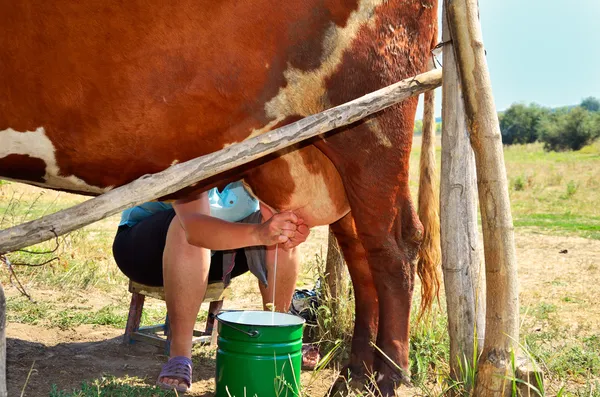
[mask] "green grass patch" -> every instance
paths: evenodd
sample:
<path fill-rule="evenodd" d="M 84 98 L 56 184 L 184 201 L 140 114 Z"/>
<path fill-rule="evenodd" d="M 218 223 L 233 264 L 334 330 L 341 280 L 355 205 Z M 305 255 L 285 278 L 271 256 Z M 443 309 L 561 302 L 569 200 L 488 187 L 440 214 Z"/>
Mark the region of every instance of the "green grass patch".
<path fill-rule="evenodd" d="M 7 298 L 7 314 L 9 322 L 36 325 L 41 325 L 63 329 L 68 329 L 83 325 L 96 325 L 111 326 L 117 328 L 124 328 L 127 320 L 129 305 L 114 303 L 95 309 L 87 304 L 71 305 L 62 305 L 64 301 L 68 302 L 69 295 L 66 294 L 58 298 L 57 302 L 40 301 L 36 302 L 21 296 Z M 157 306 L 145 305 L 141 319 L 141 326 L 155 325 L 164 323 L 166 315 L 166 305 L 162 304 Z M 201 323 L 206 321 L 208 312 L 202 308 L 197 315 L 197 322 Z"/>
<path fill-rule="evenodd" d="M 568 324 L 562 323 L 559 316 L 549 316 L 557 310 L 555 305 L 542 302 L 533 308 L 522 308 L 521 312 L 526 311 L 530 315 L 524 318 L 525 324 L 522 331 L 522 339 L 525 353 L 534 360 L 544 372 L 545 381 L 548 386 L 543 395 L 548 396 L 560 395 L 565 396 L 600 396 L 600 380 L 598 376 L 600 372 L 600 336 L 589 332 L 585 327 L 579 328 L 573 328 Z M 541 320 L 544 325 L 539 325 Z"/>
<path fill-rule="evenodd" d="M 597 141 L 577 151 L 553 152 L 544 152 L 542 143 L 535 143 L 529 144 L 504 146 L 504 157 L 507 164 L 526 163 L 537 163 L 544 162 L 561 163 L 576 162 L 592 160 L 600 160 L 600 141 Z"/>
<path fill-rule="evenodd" d="M 586 216 L 574 215 L 570 213 L 562 214 L 537 214 L 519 215 L 515 217 L 514 222 L 515 227 L 534 227 L 553 234 L 575 234 L 585 238 L 594 239 L 600 239 L 600 217 L 592 216 Z"/>
<path fill-rule="evenodd" d="M 561 379 L 572 379 L 580 381 L 588 379 L 592 376 L 597 376 L 600 372 L 600 338 L 598 335 L 570 338 L 567 331 L 561 331 L 546 333 L 547 332 L 538 333 L 533 333 L 526 335 L 525 339 L 529 351 L 537 361 L 543 363 L 550 374 Z"/>
<path fill-rule="evenodd" d="M 26 324 L 38 324 L 42 322 L 48 317 L 50 312 L 54 309 L 54 305 L 43 301 L 37 302 L 33 302 L 24 297 L 13 298 L 9 297 L 6 302 L 6 309 L 7 321 Z"/>
<path fill-rule="evenodd" d="M 52 316 L 49 320 L 51 326 L 56 326 L 62 329 L 72 328 L 83 324 L 111 326 L 121 328 L 125 326 L 127 318 L 127 316 L 120 307 L 113 306 L 105 306 L 99 310 L 90 312 L 77 310 L 79 308 L 71 308 L 59 311 Z"/>
<path fill-rule="evenodd" d="M 417 324 L 416 325 L 413 317 L 413 327 L 411 327 L 410 350 L 409 357 L 411 372 L 413 381 L 417 384 L 421 384 L 428 381 L 435 381 L 435 378 L 428 380 L 428 376 L 441 370 L 440 365 L 446 366 L 449 361 L 449 343 L 447 315 L 439 310 L 435 310 L 435 312 L 428 318 Z M 447 369 L 442 372 L 448 372 Z M 416 309 L 413 313 L 417 313 Z"/>
<path fill-rule="evenodd" d="M 541 143 L 508 146 L 504 147 L 504 156 L 509 188 L 512 213 L 516 228 L 533 227 L 546 234 L 574 235 L 586 238 L 600 239 L 600 207 L 597 202 L 600 195 L 600 140 L 575 152 L 545 152 Z M 414 200 L 417 196 L 419 171 L 420 138 L 415 138 L 410 160 L 410 187 Z M 438 145 L 436 152 L 439 176 L 441 157 Z"/>
<path fill-rule="evenodd" d="M 143 383 L 142 379 L 129 377 L 123 378 L 107 377 L 90 382 L 84 382 L 79 389 L 75 389 L 70 391 L 60 390 L 54 384 L 50 392 L 49 397 L 157 397 L 176 396 L 177 394 L 173 391 L 165 391 L 156 386 L 149 386 Z"/>
<path fill-rule="evenodd" d="M 556 313 L 557 309 L 556 305 L 547 303 L 545 302 L 541 302 L 532 310 L 531 310 L 530 314 L 534 317 L 540 320 L 548 320 L 551 313 Z"/>
<path fill-rule="evenodd" d="M 56 304 L 43 301 L 35 302 L 21 296 L 19 297 L 8 297 L 7 302 L 7 314 L 9 322 L 37 325 L 42 325 L 64 329 L 74 328 L 80 325 L 97 325 L 110 326 L 118 328 L 124 328 L 127 320 L 128 306 L 124 305 L 110 304 L 96 310 L 89 306 L 83 305 L 72 305 L 65 307 L 60 307 Z M 145 307 L 141 319 L 142 326 L 164 323 L 167 308 L 163 305 L 159 308 L 153 307 Z M 206 319 L 207 311 L 201 310 L 198 316 L 198 322 Z"/>

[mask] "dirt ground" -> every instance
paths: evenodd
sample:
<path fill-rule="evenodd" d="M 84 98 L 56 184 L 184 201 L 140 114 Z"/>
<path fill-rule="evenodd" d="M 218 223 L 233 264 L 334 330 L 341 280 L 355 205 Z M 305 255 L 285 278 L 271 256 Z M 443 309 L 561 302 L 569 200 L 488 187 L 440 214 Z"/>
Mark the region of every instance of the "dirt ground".
<path fill-rule="evenodd" d="M 95 326 L 82 326 L 68 330 L 53 329 L 32 325 L 9 323 L 7 331 L 8 343 L 8 386 L 9 396 L 19 396 L 33 363 L 34 368 L 23 396 L 47 396 L 53 383 L 61 390 L 78 387 L 82 381 L 96 379 L 104 375 L 133 376 L 145 379 L 148 384 L 153 384 L 165 358 L 159 349 L 143 344 L 121 345 L 122 330 L 113 327 Z M 536 324 L 537 319 L 529 315 L 541 301 L 556 306 L 556 315 L 567 326 L 590 333 L 600 333 L 600 287 L 600 241 L 571 237 L 563 237 L 519 232 L 516 239 L 519 271 L 521 306 L 526 310 L 522 320 L 525 328 L 543 327 L 545 324 Z M 214 351 L 205 350 L 195 355 L 193 395 L 202 396 L 213 396 Z M 313 382 L 307 391 L 312 396 L 324 395 L 335 373 L 330 370 L 322 373 L 319 379 L 313 381 L 309 372 L 303 373 L 303 385 Z M 230 305 L 236 305 L 235 299 Z"/>

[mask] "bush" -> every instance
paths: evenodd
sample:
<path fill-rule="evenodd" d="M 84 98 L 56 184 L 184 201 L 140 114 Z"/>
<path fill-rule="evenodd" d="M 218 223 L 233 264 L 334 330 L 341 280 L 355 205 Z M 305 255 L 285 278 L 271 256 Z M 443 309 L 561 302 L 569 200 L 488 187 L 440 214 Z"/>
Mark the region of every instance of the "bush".
<path fill-rule="evenodd" d="M 591 112 L 596 112 L 600 111 L 600 100 L 594 97 L 587 97 L 589 98 L 585 98 L 581 103 L 580 106 Z"/>
<path fill-rule="evenodd" d="M 531 143 L 535 142 L 538 138 L 538 130 L 540 122 L 547 116 L 548 110 L 534 104 L 528 106 L 521 104 L 514 104 L 499 116 L 503 143 L 507 145 Z"/>
<path fill-rule="evenodd" d="M 578 185 L 572 180 L 568 182 L 566 187 L 566 191 L 565 195 L 562 195 L 561 198 L 566 199 L 567 199 L 573 196 L 576 192 L 578 188 Z"/>
<path fill-rule="evenodd" d="M 413 134 L 418 136 L 422 135 L 422 120 L 416 120 L 414 125 Z"/>
<path fill-rule="evenodd" d="M 417 136 L 421 136 L 422 135 L 422 131 L 423 125 L 422 120 L 416 120 L 414 126 L 413 130 L 413 134 Z M 435 131 L 437 135 L 441 133 L 442 124 L 441 121 L 436 121 Z"/>
<path fill-rule="evenodd" d="M 524 176 L 518 176 L 513 182 L 513 189 L 516 191 L 523 191 L 525 188 L 525 181 L 523 177 Z"/>
<path fill-rule="evenodd" d="M 592 113 L 582 107 L 577 107 L 569 111 L 559 111 L 552 114 L 540 123 L 540 139 L 544 144 L 544 149 L 548 151 L 555 151 L 578 150 L 587 145 L 600 136 L 600 113 Z"/>

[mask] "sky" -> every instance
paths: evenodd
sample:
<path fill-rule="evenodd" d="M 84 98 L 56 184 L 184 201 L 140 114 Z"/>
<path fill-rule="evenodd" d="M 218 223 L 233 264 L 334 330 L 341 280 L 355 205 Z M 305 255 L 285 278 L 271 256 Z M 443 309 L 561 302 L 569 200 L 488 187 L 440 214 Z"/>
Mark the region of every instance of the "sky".
<path fill-rule="evenodd" d="M 483 37 L 496 107 L 500 112 L 516 102 L 529 103 L 533 102 L 550 107 L 578 104 L 583 98 L 590 96 L 600 97 L 600 0 L 479 0 Z M 441 116 L 441 93 L 436 93 L 436 116 Z M 417 119 L 422 118 L 421 106 L 417 114 Z"/>

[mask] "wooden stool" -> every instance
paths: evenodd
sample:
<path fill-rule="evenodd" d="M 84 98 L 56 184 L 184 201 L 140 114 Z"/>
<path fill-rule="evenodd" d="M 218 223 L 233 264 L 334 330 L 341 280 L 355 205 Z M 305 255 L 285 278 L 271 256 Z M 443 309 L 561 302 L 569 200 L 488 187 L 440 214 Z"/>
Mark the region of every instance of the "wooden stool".
<path fill-rule="evenodd" d="M 130 280 L 129 289 L 132 295 L 129 313 L 123 340 L 124 343 L 145 342 L 165 349 L 165 354 L 169 356 L 170 344 L 170 334 L 169 329 L 168 312 L 164 324 L 159 324 L 150 326 L 140 327 L 141 318 L 146 295 L 147 296 L 165 301 L 165 295 L 162 287 L 157 287 L 149 286 L 137 283 Z M 193 343 L 213 344 L 216 339 L 216 326 L 214 326 L 215 316 L 221 310 L 227 289 L 225 289 L 222 282 L 208 284 L 203 302 L 210 302 L 205 331 L 193 330 Z M 159 336 L 160 332 L 164 336 Z"/>

